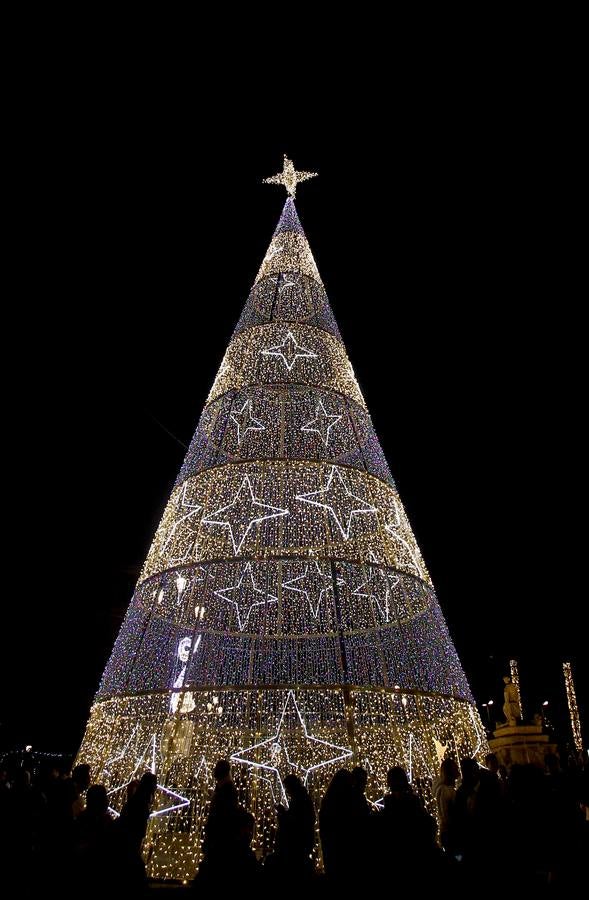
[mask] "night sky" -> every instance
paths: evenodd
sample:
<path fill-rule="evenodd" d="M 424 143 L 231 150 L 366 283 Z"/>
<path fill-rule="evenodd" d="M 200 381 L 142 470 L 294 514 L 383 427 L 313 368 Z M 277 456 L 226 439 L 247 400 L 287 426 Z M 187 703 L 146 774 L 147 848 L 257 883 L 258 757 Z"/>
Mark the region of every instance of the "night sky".
<path fill-rule="evenodd" d="M 5 492 L 8 530 L 3 615 L 0 750 L 28 741 L 42 751 L 75 751 L 138 574 L 224 352 L 282 209 L 285 192 L 260 180 L 280 170 L 283 152 L 321 177 L 299 187 L 297 207 L 357 376 L 476 700 L 502 704 L 502 678 L 513 655 L 519 659 L 525 711 L 531 714 L 547 698 L 555 719 L 564 712 L 561 662 L 571 659 L 587 738 L 589 719 L 587 638 L 582 619 L 587 602 L 581 529 L 584 518 L 586 329 L 582 307 L 585 285 L 586 151 L 575 93 L 547 80 L 531 88 L 528 80 L 464 79 L 460 89 L 446 93 L 438 83 L 375 114 L 356 101 L 338 119 L 325 97 L 313 104 L 320 126 L 302 108 L 268 121 L 261 100 L 245 125 L 226 108 L 223 124 L 184 87 L 96 77 L 80 84 L 64 77 L 56 90 L 38 82 L 11 138 L 8 216 L 5 358 Z"/>

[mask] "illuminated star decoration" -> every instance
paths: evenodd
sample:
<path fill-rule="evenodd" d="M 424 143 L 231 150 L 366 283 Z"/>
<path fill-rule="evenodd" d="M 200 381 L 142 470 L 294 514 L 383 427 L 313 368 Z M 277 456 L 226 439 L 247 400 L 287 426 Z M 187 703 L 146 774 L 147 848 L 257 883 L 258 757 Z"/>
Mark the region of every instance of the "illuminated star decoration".
<path fill-rule="evenodd" d="M 261 355 L 274 356 L 281 358 L 290 373 L 298 358 L 317 358 L 317 354 L 313 351 L 298 344 L 293 334 L 290 330 L 282 343 L 260 351 Z"/>
<path fill-rule="evenodd" d="M 376 513 L 377 508 L 352 493 L 346 484 L 340 471 L 336 466 L 332 466 L 326 485 L 319 490 L 305 494 L 296 495 L 296 500 L 318 506 L 327 510 L 333 518 L 345 540 L 349 540 L 353 517 L 357 515 Z"/>
<path fill-rule="evenodd" d="M 317 176 L 316 172 L 296 171 L 293 162 L 284 154 L 283 168 L 282 172 L 270 177 L 263 179 L 263 183 L 284 185 L 290 197 L 294 198 L 296 194 L 296 187 L 298 183 L 303 182 Z"/>
<path fill-rule="evenodd" d="M 198 780 L 200 775 L 202 771 L 204 771 L 205 777 L 205 783 L 211 783 L 210 771 L 205 757 L 203 753 L 193 776 L 194 783 Z"/>
<path fill-rule="evenodd" d="M 277 286 L 278 291 L 279 295 L 285 287 L 295 287 L 297 282 L 293 280 L 289 280 L 290 276 L 289 274 L 281 273 L 270 277 L 270 281 Z M 283 248 L 278 248 L 281 250 Z"/>
<path fill-rule="evenodd" d="M 306 565 L 304 573 L 287 581 L 283 581 L 282 585 L 283 589 L 294 591 L 304 594 L 308 602 L 312 614 L 316 620 L 319 614 L 319 609 L 323 599 L 324 594 L 333 590 L 333 581 L 331 572 L 324 573 L 316 560 Z M 345 585 L 344 579 L 339 576 L 336 576 L 338 587 Z M 324 585 L 317 596 L 318 581 L 323 581 Z"/>
<path fill-rule="evenodd" d="M 290 278 L 295 277 L 292 273 L 279 272 L 281 273 L 278 275 L 271 275 L 270 280 L 278 289 L 279 295 L 283 291 L 285 287 L 295 287 L 297 281 L 290 281 Z M 280 247 L 277 249 L 281 250 L 284 248 Z M 272 256 L 275 256 L 274 252 L 272 252 Z"/>
<path fill-rule="evenodd" d="M 114 763 L 118 762 L 126 757 L 128 752 L 129 747 L 133 739 L 139 728 L 139 724 L 136 724 L 131 734 L 120 753 L 115 756 L 108 759 L 104 765 L 104 774 L 110 775 L 110 770 Z"/>
<path fill-rule="evenodd" d="M 164 805 L 160 808 L 150 812 L 150 818 L 155 818 L 190 805 L 190 800 L 178 793 L 158 783 L 156 787 L 154 802 Z M 126 782 L 111 789 L 106 793 L 109 798 L 124 791 L 136 775 L 151 751 L 151 763 L 143 767 L 155 774 L 156 770 L 156 735 L 152 734 L 142 754 L 137 760 L 134 768 Z M 109 805 L 108 809 L 116 818 L 121 813 Z M 170 805 L 167 798 L 171 798 L 177 802 Z M 166 800 L 161 797 L 165 794 Z"/>
<path fill-rule="evenodd" d="M 173 542 L 177 531 L 183 523 L 187 522 L 197 515 L 202 508 L 201 504 L 189 500 L 186 495 L 189 484 L 185 483 L 183 489 L 179 505 L 180 508 L 186 508 L 191 510 L 174 523 L 169 530 L 162 548 L 162 553 L 165 553 L 169 545 Z M 186 561 L 191 554 L 194 548 L 196 540 L 196 532 L 194 538 L 188 542 L 188 547 L 186 551 L 182 556 L 170 558 L 170 564 L 175 564 Z M 190 522 L 191 526 L 194 523 Z"/>
<path fill-rule="evenodd" d="M 343 418 L 343 415 L 328 414 L 321 399 L 318 404 L 315 411 L 315 417 L 304 425 L 299 429 L 304 432 L 314 432 L 319 434 L 325 445 L 327 447 L 329 443 L 330 433 L 331 429 Z"/>
<path fill-rule="evenodd" d="M 385 530 L 397 541 L 405 548 L 417 573 L 421 579 L 423 576 L 423 571 L 414 551 L 406 540 L 403 539 L 399 531 L 402 527 L 401 517 L 397 503 L 393 501 L 394 512 L 393 519 L 385 525 Z"/>
<path fill-rule="evenodd" d="M 286 509 L 277 508 L 263 502 L 255 497 L 253 491 L 249 476 L 245 475 L 238 490 L 231 503 L 213 512 L 202 519 L 202 524 L 224 527 L 229 530 L 235 556 L 238 554 L 248 534 L 254 525 L 273 518 L 289 515 L 290 511 Z"/>
<path fill-rule="evenodd" d="M 398 576 L 378 571 L 378 574 L 373 572 L 370 577 L 355 588 L 352 592 L 353 596 L 365 597 L 370 599 L 377 608 L 385 622 L 389 623 L 390 611 L 390 606 L 389 601 L 391 593 L 391 589 L 398 585 L 400 580 Z M 384 581 L 384 597 L 380 592 L 378 587 L 375 583 L 376 580 Z"/>
<path fill-rule="evenodd" d="M 242 763 L 249 766 L 260 777 L 265 773 L 273 774 L 277 780 L 281 790 L 283 802 L 287 802 L 283 782 L 284 777 L 291 772 L 298 774 L 306 785 L 310 774 L 318 769 L 351 757 L 353 753 L 352 749 L 345 748 L 309 735 L 307 728 L 296 702 L 294 692 L 290 689 L 275 733 L 272 737 L 244 749 L 236 751 L 229 759 L 233 762 Z M 303 735 L 297 740 L 293 737 L 290 726 L 284 724 L 288 709 L 298 717 L 297 731 Z"/>
<path fill-rule="evenodd" d="M 382 563 L 382 558 L 376 554 L 373 548 L 370 548 L 367 553 L 367 557 L 369 561 L 379 565 Z"/>
<path fill-rule="evenodd" d="M 264 431 L 266 427 L 262 422 L 254 417 L 252 413 L 252 400 L 247 400 L 240 410 L 232 410 L 230 418 L 237 427 L 237 440 L 239 446 L 242 441 L 248 431 Z"/>
<path fill-rule="evenodd" d="M 233 586 L 216 590 L 214 594 L 232 605 L 236 611 L 239 630 L 243 631 L 248 622 L 251 613 L 254 608 L 278 602 L 278 597 L 268 593 L 256 586 L 252 571 L 252 563 L 248 562 L 244 567 L 238 582 Z M 237 599 L 234 600 L 225 595 L 234 593 Z M 261 599 L 252 599 L 258 594 Z M 246 584 L 242 586 L 245 580 Z"/>
<path fill-rule="evenodd" d="M 278 287 L 278 292 L 281 293 L 285 288 L 289 287 L 293 287 L 296 285 L 296 281 L 289 280 L 288 276 L 283 274 L 280 283 Z"/>

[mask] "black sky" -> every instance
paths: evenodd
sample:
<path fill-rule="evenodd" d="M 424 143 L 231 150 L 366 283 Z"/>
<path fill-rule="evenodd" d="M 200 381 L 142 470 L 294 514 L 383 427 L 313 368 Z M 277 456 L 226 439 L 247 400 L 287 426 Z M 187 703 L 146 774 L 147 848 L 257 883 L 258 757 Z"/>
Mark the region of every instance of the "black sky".
<path fill-rule="evenodd" d="M 490 77 L 471 72 L 450 89 L 441 75 L 394 91 L 375 110 L 357 98 L 336 115 L 327 96 L 315 101 L 312 120 L 304 107 L 268 119 L 264 92 L 253 93 L 246 119 L 222 103 L 203 106 L 197 85 L 109 72 L 33 79 L 22 88 L 26 101 L 15 114 L 9 145 L 5 313 L 5 492 L 7 520 L 0 748 L 27 741 L 44 750 L 76 750 L 94 693 L 185 451 L 155 420 L 187 445 L 280 213 L 284 191 L 259 182 L 279 169 L 283 152 L 321 177 L 300 188 L 297 206 L 343 337 L 476 699 L 501 704 L 501 679 L 511 655 L 518 657 L 527 712 L 546 699 L 563 709 L 561 660 L 572 659 L 587 732 L 589 709 L 584 570 L 585 422 L 586 142 L 573 79 L 519 70 Z"/>

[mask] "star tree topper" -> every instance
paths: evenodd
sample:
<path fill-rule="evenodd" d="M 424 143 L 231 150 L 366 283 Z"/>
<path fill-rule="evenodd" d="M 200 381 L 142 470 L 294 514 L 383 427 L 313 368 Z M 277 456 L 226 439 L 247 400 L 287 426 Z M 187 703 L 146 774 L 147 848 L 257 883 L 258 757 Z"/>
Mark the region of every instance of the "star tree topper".
<path fill-rule="evenodd" d="M 296 171 L 293 162 L 284 154 L 283 168 L 282 172 L 270 177 L 263 179 L 263 183 L 283 185 L 287 191 L 288 195 L 293 199 L 296 194 L 296 187 L 298 183 L 308 180 L 313 177 L 317 177 L 317 172 Z"/>

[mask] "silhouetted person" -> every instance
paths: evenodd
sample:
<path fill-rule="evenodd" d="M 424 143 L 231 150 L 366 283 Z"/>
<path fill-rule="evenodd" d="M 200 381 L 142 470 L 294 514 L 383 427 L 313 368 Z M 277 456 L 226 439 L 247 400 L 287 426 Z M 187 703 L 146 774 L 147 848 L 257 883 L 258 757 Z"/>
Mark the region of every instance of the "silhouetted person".
<path fill-rule="evenodd" d="M 73 769 L 71 778 L 74 790 L 74 798 L 72 804 L 72 815 L 74 819 L 81 813 L 84 808 L 84 796 L 91 783 L 91 770 L 89 764 L 79 764 Z"/>
<path fill-rule="evenodd" d="M 66 771 L 55 770 L 46 787 L 47 811 L 43 831 L 42 862 L 40 866 L 41 880 L 45 888 L 53 894 L 66 894 L 75 889 L 73 860 L 74 856 L 74 824 L 75 816 L 79 815 L 84 805 L 83 796 L 90 782 L 90 767 L 86 764 L 78 764 L 70 775 Z"/>
<path fill-rule="evenodd" d="M 128 783 L 125 790 L 125 803 L 127 803 L 133 796 L 136 792 L 140 784 L 140 780 L 136 778 L 132 778 Z"/>
<path fill-rule="evenodd" d="M 469 865 L 475 857 L 478 845 L 477 822 L 476 817 L 479 781 L 479 766 L 476 760 L 472 758 L 464 758 L 460 760 L 461 776 L 461 782 L 456 793 L 456 839 L 458 855 L 464 863 Z"/>
<path fill-rule="evenodd" d="M 461 868 L 454 856 L 439 847 L 437 840 L 437 823 L 434 817 L 426 813 L 419 830 L 421 846 L 418 861 L 414 874 L 405 873 L 405 882 L 420 896 L 437 893 L 444 895 L 446 891 L 450 889 L 459 891 L 458 896 L 462 896 L 463 881 L 461 877 Z"/>
<path fill-rule="evenodd" d="M 325 873 L 331 881 L 342 882 L 346 877 L 350 861 L 355 853 L 353 829 L 351 825 L 352 818 L 353 792 L 351 775 L 348 769 L 341 769 L 335 774 L 326 791 L 321 804 L 319 817 L 321 842 Z"/>
<path fill-rule="evenodd" d="M 505 766 L 500 764 L 498 759 L 495 753 L 490 753 L 485 756 L 485 766 L 490 776 L 495 779 L 498 785 L 498 792 L 501 798 L 506 801 L 508 785 L 507 770 Z"/>
<path fill-rule="evenodd" d="M 356 766 L 351 772 L 351 779 L 352 795 L 355 814 L 361 817 L 368 816 L 371 811 L 371 806 L 368 801 L 365 794 L 368 781 L 368 775 L 367 770 L 360 766 Z"/>
<path fill-rule="evenodd" d="M 109 889 L 113 887 L 113 868 L 115 864 L 115 851 L 114 840 L 116 831 L 114 822 L 108 811 L 108 798 L 106 789 L 103 785 L 95 784 L 88 788 L 86 796 L 86 807 L 74 822 L 74 842 L 76 858 L 77 884 L 79 889 L 85 893 L 89 891 L 92 896 L 106 894 Z"/>
<path fill-rule="evenodd" d="M 142 776 L 136 789 L 128 798 L 124 805 L 117 823 L 118 831 L 123 835 L 128 846 L 132 847 L 135 852 L 140 853 L 143 840 L 145 836 L 149 817 L 157 785 L 157 780 L 155 774 L 146 771 Z"/>
<path fill-rule="evenodd" d="M 379 835 L 379 818 L 374 807 L 368 800 L 365 793 L 368 781 L 368 773 L 362 766 L 356 766 L 351 773 L 350 816 L 351 837 L 355 845 L 354 857 L 349 861 L 350 869 L 356 875 L 365 875 L 368 870 L 373 871 L 376 864 L 377 847 Z"/>
<path fill-rule="evenodd" d="M 256 886 L 261 876 L 261 867 L 251 846 L 255 831 L 255 819 L 253 814 L 239 807 L 236 814 L 236 845 L 234 857 L 230 862 L 230 880 L 241 889 L 251 889 Z"/>
<path fill-rule="evenodd" d="M 495 753 L 488 753 L 485 757 L 485 765 L 488 771 L 492 774 L 498 776 L 499 768 L 499 764 L 498 759 Z"/>
<path fill-rule="evenodd" d="M 510 853 L 505 856 L 503 864 L 506 881 L 511 883 L 515 889 L 524 888 L 529 893 L 535 888 L 545 886 L 550 862 L 550 837 L 547 827 L 546 809 L 543 794 L 543 773 L 537 766 L 512 764 L 509 777 L 509 799 L 507 832 L 510 836 Z"/>
<path fill-rule="evenodd" d="M 557 756 L 551 752 L 545 755 L 545 766 L 546 772 L 543 780 L 545 809 L 550 843 L 549 849 L 550 861 L 549 881 L 553 884 L 564 885 L 570 883 L 570 872 L 574 870 L 574 857 L 579 853 L 579 836 L 583 820 L 579 799 L 580 774 L 575 765 L 569 767 L 567 771 L 562 770 Z"/>
<path fill-rule="evenodd" d="M 108 810 L 108 798 L 106 788 L 101 784 L 94 784 L 89 787 L 86 796 L 86 807 L 76 820 L 74 832 L 77 849 L 96 846 L 100 845 L 106 837 L 112 836 L 112 831 L 114 827 L 114 821 Z"/>
<path fill-rule="evenodd" d="M 213 772 L 216 784 L 210 803 L 208 818 L 204 828 L 203 859 L 199 871 L 199 881 L 218 879 L 229 880 L 231 876 L 231 864 L 240 854 L 240 831 L 243 823 L 242 810 L 239 805 L 236 789 L 231 777 L 230 763 L 224 759 L 217 762 Z"/>
<path fill-rule="evenodd" d="M 315 828 L 315 813 L 312 800 L 306 788 L 299 777 L 290 773 L 284 780 L 284 787 L 288 800 L 288 806 L 277 804 L 278 826 L 274 853 L 267 859 L 265 867 L 267 874 L 286 876 L 297 879 L 309 877 L 313 874 L 313 865 L 310 857 L 314 846 Z"/>
<path fill-rule="evenodd" d="M 50 833 L 49 840 L 62 846 L 71 844 L 73 833 L 73 826 L 74 818 L 81 813 L 84 806 L 83 796 L 89 785 L 91 778 L 89 764 L 80 764 L 75 767 L 70 776 L 61 775 L 51 780 L 47 788 L 48 816 Z"/>
<path fill-rule="evenodd" d="M 30 771 L 19 766 L 15 771 L 11 786 L 6 793 L 4 806 L 3 843 L 0 849 L 2 860 L 2 874 L 0 882 L 4 889 L 12 882 L 15 890 L 19 887 L 17 897 L 30 882 L 45 804 L 44 799 L 40 793 L 31 783 Z M 11 892 L 6 896 L 14 896 Z"/>
<path fill-rule="evenodd" d="M 383 847 L 388 865 L 392 863 L 404 861 L 404 867 L 419 864 L 421 858 L 429 847 L 431 831 L 431 818 L 425 810 L 419 797 L 413 792 L 406 773 L 402 767 L 397 766 L 390 769 L 387 774 L 387 784 L 390 792 L 384 796 L 383 823 Z"/>
<path fill-rule="evenodd" d="M 129 795 L 115 824 L 115 835 L 117 860 L 116 864 L 118 882 L 122 890 L 139 894 L 146 889 L 147 882 L 144 862 L 141 853 L 142 843 L 145 836 L 157 785 L 156 775 L 147 771 L 142 776 L 136 789 Z"/>
<path fill-rule="evenodd" d="M 440 842 L 445 851 L 453 857 L 459 853 L 458 828 L 456 802 L 457 798 L 456 783 L 460 773 L 459 767 L 453 758 L 447 758 L 441 764 L 440 777 L 435 786 L 434 793 L 438 811 L 440 827 Z"/>

